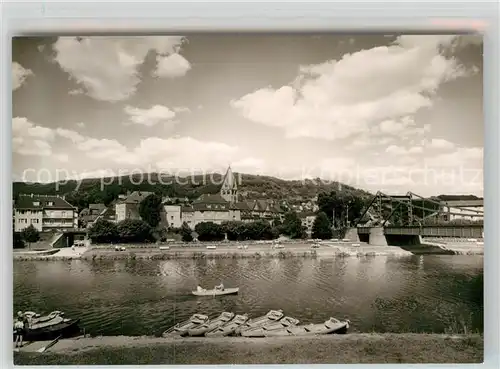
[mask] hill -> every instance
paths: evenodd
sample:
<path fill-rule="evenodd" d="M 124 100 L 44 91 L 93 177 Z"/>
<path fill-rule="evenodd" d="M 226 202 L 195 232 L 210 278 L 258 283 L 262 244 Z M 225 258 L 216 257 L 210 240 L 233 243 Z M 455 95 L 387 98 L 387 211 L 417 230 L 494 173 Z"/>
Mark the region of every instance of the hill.
<path fill-rule="evenodd" d="M 21 194 L 65 195 L 68 201 L 81 209 L 87 207 L 89 203 L 103 203 L 108 204 L 117 199 L 119 194 L 125 194 L 130 191 L 151 191 L 163 196 L 196 198 L 205 193 L 213 193 L 218 191 L 223 179 L 222 175 L 218 173 L 185 177 L 159 176 L 156 172 L 149 174 L 115 177 L 85 179 L 80 182 L 74 181 L 51 183 L 35 183 L 13 182 L 13 194 L 14 198 Z M 237 180 L 242 200 L 264 199 L 287 200 L 290 204 L 299 203 L 313 198 L 321 193 L 329 193 L 333 191 L 358 197 L 366 198 L 373 196 L 369 193 L 337 182 L 323 181 L 319 179 L 311 180 L 285 180 L 274 177 L 235 173 Z"/>

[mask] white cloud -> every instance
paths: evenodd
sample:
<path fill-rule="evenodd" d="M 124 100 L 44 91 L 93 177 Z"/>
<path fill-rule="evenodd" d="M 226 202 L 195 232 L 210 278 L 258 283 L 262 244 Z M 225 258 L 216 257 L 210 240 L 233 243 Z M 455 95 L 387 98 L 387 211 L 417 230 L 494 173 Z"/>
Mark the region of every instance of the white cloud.
<path fill-rule="evenodd" d="M 129 117 L 129 121 L 134 124 L 147 126 L 150 127 L 156 125 L 160 123 L 172 123 L 171 119 L 172 119 L 177 115 L 174 111 L 165 106 L 159 105 L 155 105 L 148 109 L 142 109 L 134 107 L 128 106 L 125 107 L 125 112 Z"/>
<path fill-rule="evenodd" d="M 445 139 L 433 138 L 430 142 L 429 146 L 432 148 L 441 149 L 452 149 L 456 146 L 453 143 L 446 140 Z"/>
<path fill-rule="evenodd" d="M 231 106 L 236 109 L 248 120 L 258 123 L 282 128 L 288 138 L 308 137 L 335 140 L 348 137 L 365 132 L 378 125 L 380 130 L 393 133 L 397 132 L 405 136 L 424 133 L 424 129 L 415 125 L 412 116 L 421 109 L 432 106 L 433 98 L 441 84 L 467 74 L 463 67 L 453 58 L 448 58 L 440 52 L 440 46 L 450 46 L 455 36 L 400 36 L 392 44 L 363 50 L 350 54 L 346 54 L 339 60 L 333 60 L 320 64 L 300 67 L 300 74 L 291 85 L 278 88 L 265 87 L 231 102 Z"/>
<path fill-rule="evenodd" d="M 61 137 L 69 139 L 75 143 L 84 141 L 85 137 L 73 130 L 70 130 L 61 128 L 57 128 L 56 131 L 57 135 L 61 136 Z"/>
<path fill-rule="evenodd" d="M 433 156 L 425 159 L 426 163 L 430 166 L 435 167 L 475 168 L 482 169 L 483 165 L 483 149 L 476 147 L 462 147 L 454 149 L 454 151 Z"/>
<path fill-rule="evenodd" d="M 385 152 L 391 154 L 399 155 L 418 154 L 423 153 L 423 147 L 419 146 L 415 146 L 408 148 L 403 147 L 396 145 L 391 145 L 386 148 Z"/>
<path fill-rule="evenodd" d="M 15 90 L 19 88 L 25 82 L 28 77 L 33 75 L 33 72 L 29 69 L 24 68 L 23 66 L 16 62 L 13 62 L 11 67 L 12 75 L 12 90 Z"/>
<path fill-rule="evenodd" d="M 172 78 L 181 77 L 185 75 L 191 68 L 190 64 L 181 54 L 175 53 L 165 57 L 163 56 L 157 56 L 157 61 L 158 65 L 153 75 L 159 77 L 168 77 Z"/>
<path fill-rule="evenodd" d="M 51 129 L 36 125 L 24 117 L 16 117 L 12 119 L 13 152 L 23 155 L 44 156 L 48 156 L 52 154 L 50 142 L 55 138 L 54 132 Z"/>
<path fill-rule="evenodd" d="M 105 37 L 59 37 L 53 46 L 56 55 L 54 59 L 64 71 L 72 77 L 88 95 L 97 100 L 108 101 L 116 101 L 125 100 L 136 92 L 137 86 L 141 80 L 138 69 L 150 51 L 156 52 L 158 64 L 156 74 L 161 77 L 165 76 L 174 77 L 187 73 L 189 63 L 178 53 L 184 40 L 182 36 L 118 37 L 107 36 Z M 72 93 L 79 93 L 81 89 L 74 89 Z"/>

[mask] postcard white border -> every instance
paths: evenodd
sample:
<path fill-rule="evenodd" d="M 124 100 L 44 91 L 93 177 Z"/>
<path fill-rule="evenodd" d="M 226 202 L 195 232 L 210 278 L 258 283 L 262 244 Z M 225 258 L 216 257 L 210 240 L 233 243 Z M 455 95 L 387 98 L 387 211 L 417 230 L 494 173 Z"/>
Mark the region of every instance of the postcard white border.
<path fill-rule="evenodd" d="M 2 283 L 5 302 L 2 307 L 1 327 L 10 327 L 12 317 L 12 268 L 11 149 L 11 36 L 48 34 L 49 35 L 94 33 L 146 33 L 227 32 L 236 31 L 259 32 L 340 32 L 344 33 L 381 31 L 388 32 L 416 32 L 423 31 L 431 33 L 459 31 L 484 31 L 484 91 L 485 113 L 484 167 L 485 227 L 485 256 L 484 260 L 486 301 L 484 306 L 485 326 L 484 330 L 485 344 L 484 364 L 477 365 L 489 368 L 500 368 L 499 346 L 499 320 L 498 316 L 499 296 L 499 191 L 500 187 L 499 168 L 499 74 L 498 3 L 494 1 L 484 2 L 421 1 L 356 2 L 352 1 L 336 2 L 236 2 L 135 2 L 119 1 L 94 3 L 46 1 L 37 3 L 15 2 L 2 5 L 2 51 L 1 66 L 2 76 L 1 121 L 1 151 L 0 168 L 3 180 L 1 188 L 1 259 L 4 265 Z M 4 364 L 12 365 L 11 335 L 9 329 L 2 329 L 1 359 Z M 360 368 L 366 365 L 349 365 L 349 368 Z M 453 364 L 454 368 L 470 366 Z M 386 368 L 385 364 L 376 364 L 381 368 Z M 262 364 L 252 367 L 267 367 Z M 324 367 L 330 365 L 314 365 Z"/>

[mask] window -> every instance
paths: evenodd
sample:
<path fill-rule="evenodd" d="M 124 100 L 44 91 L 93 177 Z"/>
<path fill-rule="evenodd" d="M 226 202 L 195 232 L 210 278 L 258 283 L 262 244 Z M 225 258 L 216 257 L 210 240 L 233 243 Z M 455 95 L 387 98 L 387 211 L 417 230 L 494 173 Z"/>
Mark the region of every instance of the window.
<path fill-rule="evenodd" d="M 171 220 L 175 219 L 174 218 L 174 216 L 171 216 Z"/>
<path fill-rule="evenodd" d="M 33 204 L 35 206 L 39 206 L 40 204 L 40 202 L 38 201 L 34 201 Z"/>
<path fill-rule="evenodd" d="M 46 204 L 49 206 L 53 206 L 54 204 L 54 202 L 52 201 L 50 201 Z"/>
<path fill-rule="evenodd" d="M 62 217 L 66 217 L 66 212 L 64 211 L 62 211 Z"/>
<path fill-rule="evenodd" d="M 38 224 L 39 223 L 39 219 L 31 219 L 31 223 L 34 224 Z"/>

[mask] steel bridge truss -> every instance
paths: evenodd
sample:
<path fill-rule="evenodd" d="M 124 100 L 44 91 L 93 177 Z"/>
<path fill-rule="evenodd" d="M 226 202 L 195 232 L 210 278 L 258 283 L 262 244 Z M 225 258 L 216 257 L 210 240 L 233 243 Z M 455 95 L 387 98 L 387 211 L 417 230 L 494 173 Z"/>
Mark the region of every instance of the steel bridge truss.
<path fill-rule="evenodd" d="M 425 198 L 419 195 L 409 192 L 405 195 L 390 196 L 379 191 L 373 198 L 360 218 L 357 224 L 368 226 L 422 226 L 426 221 L 431 219 L 438 220 L 444 220 L 453 215 L 462 217 L 469 216 L 482 219 L 484 214 L 482 210 L 473 209 L 463 206 L 451 206 L 447 205 L 446 201 L 440 201 L 430 198 Z M 454 211 L 450 211 L 450 207 L 458 210 L 462 209 L 467 211 L 467 215 Z"/>

